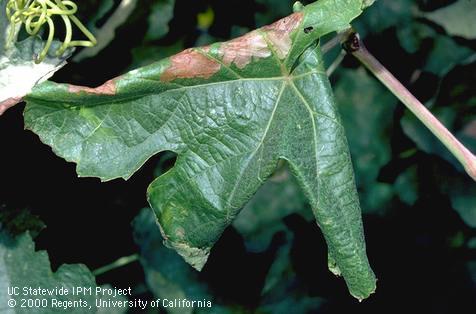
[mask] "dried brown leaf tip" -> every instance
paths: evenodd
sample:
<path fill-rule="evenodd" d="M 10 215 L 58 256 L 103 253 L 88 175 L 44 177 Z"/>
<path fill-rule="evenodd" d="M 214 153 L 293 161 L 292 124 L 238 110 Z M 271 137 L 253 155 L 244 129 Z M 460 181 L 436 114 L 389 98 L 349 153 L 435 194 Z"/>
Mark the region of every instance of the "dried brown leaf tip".
<path fill-rule="evenodd" d="M 115 95 L 116 93 L 116 83 L 117 77 L 116 79 L 112 79 L 99 86 L 95 88 L 86 87 L 84 86 L 68 85 L 68 91 L 71 93 L 79 93 L 84 92 L 88 94 L 103 95 Z"/>
<path fill-rule="evenodd" d="M 228 66 L 234 63 L 237 68 L 242 69 L 252 62 L 253 58 L 265 58 L 271 56 L 271 52 L 263 36 L 258 31 L 254 31 L 245 35 L 222 44 L 219 49 L 219 54 L 222 58 L 223 63 Z"/>
<path fill-rule="evenodd" d="M 274 23 L 270 25 L 263 27 L 263 29 L 266 33 L 268 39 L 274 47 L 276 53 L 279 58 L 282 59 L 286 58 L 292 46 L 292 42 L 291 35 L 294 30 L 298 28 L 301 23 L 303 19 L 303 12 L 297 12 Z"/>
<path fill-rule="evenodd" d="M 207 79 L 220 70 L 221 66 L 219 63 L 205 56 L 201 53 L 193 49 L 188 49 L 171 57 L 170 59 L 171 65 L 161 74 L 161 80 L 168 82 L 176 79 L 199 78 Z"/>

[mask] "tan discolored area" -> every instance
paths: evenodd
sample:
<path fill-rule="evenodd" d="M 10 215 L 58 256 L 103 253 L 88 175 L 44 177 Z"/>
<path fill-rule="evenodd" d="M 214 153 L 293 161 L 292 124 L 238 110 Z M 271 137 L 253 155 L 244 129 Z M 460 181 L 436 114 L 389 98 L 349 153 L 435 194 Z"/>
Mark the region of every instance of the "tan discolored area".
<path fill-rule="evenodd" d="M 219 54 L 222 58 L 223 63 L 228 66 L 234 63 L 237 68 L 242 69 L 252 62 L 253 58 L 265 58 L 271 56 L 271 52 L 263 36 L 258 31 L 254 31 L 250 33 L 222 44 L 219 49 Z"/>
<path fill-rule="evenodd" d="M 0 115 L 1 115 L 8 109 L 12 107 L 22 101 L 22 97 L 12 97 L 0 102 Z"/>
<path fill-rule="evenodd" d="M 72 93 L 77 93 L 84 92 L 89 94 L 102 95 L 115 95 L 116 93 L 116 85 L 115 80 L 117 80 L 117 77 L 116 79 L 112 79 L 99 86 L 95 88 L 86 87 L 84 86 L 68 85 L 68 91 Z"/>
<path fill-rule="evenodd" d="M 171 57 L 170 60 L 171 64 L 162 74 L 160 78 L 163 81 L 168 82 L 176 79 L 199 78 L 207 79 L 219 71 L 221 67 L 219 63 L 205 56 L 199 52 L 192 49 L 188 49 Z"/>
<path fill-rule="evenodd" d="M 277 55 L 280 59 L 284 59 L 288 54 L 292 46 L 292 42 L 291 35 L 294 30 L 298 28 L 301 23 L 303 19 L 303 12 L 298 12 L 289 16 L 277 21 L 270 25 L 263 27 L 263 31 L 264 30 L 268 39 L 274 47 Z"/>

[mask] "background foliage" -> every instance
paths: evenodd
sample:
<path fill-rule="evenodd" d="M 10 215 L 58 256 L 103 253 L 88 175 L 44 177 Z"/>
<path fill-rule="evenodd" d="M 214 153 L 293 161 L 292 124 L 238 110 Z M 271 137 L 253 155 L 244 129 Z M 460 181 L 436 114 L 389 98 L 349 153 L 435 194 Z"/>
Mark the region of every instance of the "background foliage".
<path fill-rule="evenodd" d="M 427 313 L 473 313 L 476 309 L 476 187 L 446 150 L 404 107 L 352 58 L 347 57 L 331 78 L 349 140 L 363 210 L 369 258 L 379 280 L 377 293 L 359 305 L 347 292 L 344 282 L 327 271 L 327 255 L 324 240 L 309 213 L 309 206 L 284 166 L 257 194 L 216 245 L 203 273 L 196 273 L 172 251 L 164 248 L 147 208 L 144 192 L 149 182 L 174 164 L 174 155 L 165 154 L 152 158 L 131 180 L 100 183 L 95 179 L 76 179 L 74 166 L 53 155 L 32 133 L 24 132 L 20 106 L 9 111 L 0 119 L 1 162 L 0 217 L 2 232 L 17 235 L 29 229 L 38 249 L 47 249 L 54 271 L 64 263 L 83 263 L 92 270 L 128 255 L 140 253 L 140 261 L 96 277 L 97 285 L 132 286 L 136 297 L 146 298 L 179 296 L 191 299 L 208 298 L 214 300 L 214 311 L 222 313 L 256 312 L 261 313 L 341 313 L 345 311 L 398 313 L 410 309 Z M 474 152 L 476 148 L 476 33 L 473 19 L 476 1 L 379 0 L 362 15 L 355 24 L 371 51 Z M 234 37 L 290 13 L 293 1 L 281 0 L 197 0 L 145 0 L 132 8 L 115 29 L 108 45 L 94 56 L 75 55 L 70 64 L 54 75 L 53 80 L 93 86 L 133 68 L 144 65 L 189 47 Z M 82 1 L 80 16 L 99 32 L 111 19 L 120 1 Z M 339 53 L 336 48 L 326 55 L 329 65 Z M 7 247 L 11 240 L 2 234 L 0 245 Z M 28 242 L 24 236 L 18 236 L 21 243 Z"/>

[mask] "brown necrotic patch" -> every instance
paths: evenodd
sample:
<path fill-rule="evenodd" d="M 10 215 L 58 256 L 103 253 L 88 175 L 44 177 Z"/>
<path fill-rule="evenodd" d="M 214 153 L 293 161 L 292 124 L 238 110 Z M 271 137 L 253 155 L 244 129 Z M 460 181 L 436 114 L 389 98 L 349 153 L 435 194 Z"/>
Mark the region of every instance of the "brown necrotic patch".
<path fill-rule="evenodd" d="M 217 62 L 205 56 L 201 53 L 193 49 L 188 49 L 171 57 L 170 60 L 171 64 L 161 75 L 160 80 L 168 82 L 176 79 L 199 78 L 209 79 L 209 78 L 220 70 L 221 65 Z"/>
<path fill-rule="evenodd" d="M 274 23 L 268 26 L 263 27 L 263 29 L 266 33 L 268 39 L 274 47 L 276 53 L 279 58 L 282 59 L 286 58 L 292 46 L 292 42 L 291 35 L 294 30 L 301 24 L 303 17 L 303 12 L 297 12 Z"/>
<path fill-rule="evenodd" d="M 104 95 L 115 95 L 116 93 L 116 82 L 117 78 L 108 81 L 103 84 L 102 85 L 95 88 L 87 87 L 84 86 L 68 85 L 68 91 L 71 93 L 77 93 L 84 92 L 89 94 Z"/>
<path fill-rule="evenodd" d="M 271 56 L 271 52 L 263 36 L 256 30 L 245 35 L 222 44 L 219 49 L 219 54 L 224 64 L 228 66 L 234 64 L 237 68 L 242 69 L 252 62 L 253 58 L 265 58 Z"/>

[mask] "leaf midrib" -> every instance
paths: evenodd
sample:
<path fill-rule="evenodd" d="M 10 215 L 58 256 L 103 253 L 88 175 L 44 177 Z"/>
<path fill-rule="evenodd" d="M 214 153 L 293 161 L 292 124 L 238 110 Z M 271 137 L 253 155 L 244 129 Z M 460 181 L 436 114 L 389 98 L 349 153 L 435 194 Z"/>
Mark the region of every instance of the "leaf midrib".
<path fill-rule="evenodd" d="M 285 80 L 281 87 L 274 107 L 260 141 L 256 148 L 252 153 L 248 159 L 245 166 L 242 169 L 228 198 L 226 203 L 228 207 L 226 219 L 227 222 L 231 222 L 230 215 L 231 203 L 232 199 L 236 193 L 237 188 L 242 178 L 244 173 L 248 167 L 251 161 L 254 157 L 258 151 L 260 147 L 264 144 L 264 141 L 268 134 L 269 129 L 274 119 L 274 117 L 280 102 L 285 89 L 288 84 Z"/>
<path fill-rule="evenodd" d="M 317 180 L 319 177 L 319 170 L 317 144 L 317 129 L 313 115 L 313 113 L 320 114 L 313 110 L 307 101 L 304 96 L 295 85 L 292 80 L 290 83 L 303 104 L 308 112 L 312 122 L 313 132 L 313 137 L 315 156 L 316 178 Z M 348 215 L 342 215 L 342 211 L 339 211 L 338 215 L 339 214 L 343 216 L 346 225 L 346 229 L 349 233 L 349 237 L 351 237 L 353 243 L 357 243 L 359 241 L 356 241 L 353 233 L 348 230 L 352 230 Z M 338 200 L 339 208 L 343 209 L 346 205 L 341 203 L 341 199 Z M 331 122 L 332 122 L 337 124 L 343 128 L 342 124 L 335 120 L 330 118 Z M 317 207 L 316 210 L 319 210 L 319 199 L 316 200 Z M 328 118 L 326 115 L 322 115 Z"/>

